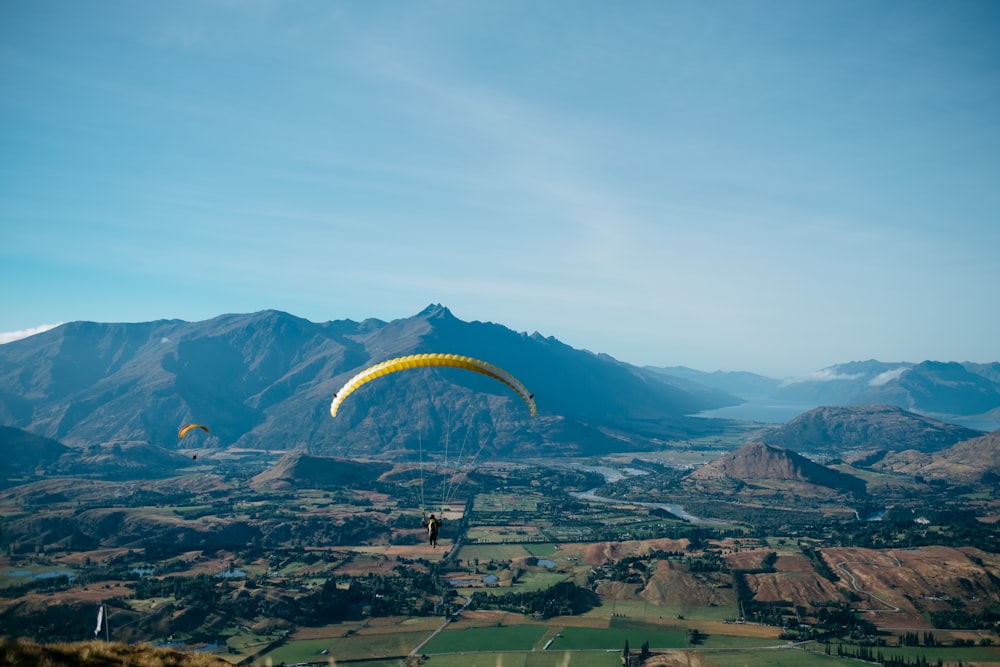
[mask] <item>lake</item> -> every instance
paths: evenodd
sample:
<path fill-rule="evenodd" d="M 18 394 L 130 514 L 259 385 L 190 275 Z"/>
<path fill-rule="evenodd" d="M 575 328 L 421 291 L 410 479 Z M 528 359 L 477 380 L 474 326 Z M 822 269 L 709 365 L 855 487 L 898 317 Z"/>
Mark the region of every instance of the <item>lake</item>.
<path fill-rule="evenodd" d="M 695 416 L 708 418 L 729 419 L 774 424 L 783 424 L 818 406 L 813 403 L 794 403 L 763 399 L 759 400 L 750 400 L 739 405 L 700 412 Z"/>
<path fill-rule="evenodd" d="M 806 412 L 820 406 L 814 403 L 785 402 L 768 399 L 752 399 L 742 404 L 701 412 L 694 416 L 709 418 L 729 419 L 770 424 L 784 424 Z M 1000 429 L 1000 421 L 979 419 L 975 417 L 925 415 L 926 417 L 980 431 L 989 432 Z"/>

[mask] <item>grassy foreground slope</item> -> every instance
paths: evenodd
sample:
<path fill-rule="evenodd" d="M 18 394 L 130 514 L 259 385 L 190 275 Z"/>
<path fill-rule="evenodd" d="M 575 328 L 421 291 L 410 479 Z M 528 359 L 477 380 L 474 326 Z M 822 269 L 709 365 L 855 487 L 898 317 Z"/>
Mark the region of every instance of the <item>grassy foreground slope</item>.
<path fill-rule="evenodd" d="M 48 644 L 44 645 L 22 640 L 16 642 L 0 639 L 0 664 L 5 665 L 31 667 L 111 667 L 117 665 L 128 665 L 132 667 L 231 667 L 231 664 L 217 657 L 198 653 L 188 653 L 139 645 L 135 646 L 114 642 L 95 641 Z"/>

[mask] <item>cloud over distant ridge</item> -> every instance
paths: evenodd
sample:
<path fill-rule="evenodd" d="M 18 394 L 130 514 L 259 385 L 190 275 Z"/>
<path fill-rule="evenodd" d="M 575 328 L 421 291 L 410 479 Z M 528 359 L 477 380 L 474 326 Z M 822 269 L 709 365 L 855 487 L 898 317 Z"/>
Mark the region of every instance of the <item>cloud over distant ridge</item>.
<path fill-rule="evenodd" d="M 865 374 L 861 373 L 851 374 L 841 373 L 831 368 L 826 368 L 798 377 L 788 379 L 783 382 L 781 386 L 807 382 L 817 382 L 846 381 L 861 379 Z"/>
<path fill-rule="evenodd" d="M 0 332 L 0 344 L 4 344 L 32 336 L 53 329 L 63 323 L 56 323 L 54 324 L 44 324 L 36 327 L 23 330 L 10 332 Z"/>
<path fill-rule="evenodd" d="M 881 386 L 900 377 L 902 375 L 908 370 L 906 367 L 900 367 L 889 371 L 886 371 L 876 376 L 869 381 L 869 385 L 874 387 Z"/>

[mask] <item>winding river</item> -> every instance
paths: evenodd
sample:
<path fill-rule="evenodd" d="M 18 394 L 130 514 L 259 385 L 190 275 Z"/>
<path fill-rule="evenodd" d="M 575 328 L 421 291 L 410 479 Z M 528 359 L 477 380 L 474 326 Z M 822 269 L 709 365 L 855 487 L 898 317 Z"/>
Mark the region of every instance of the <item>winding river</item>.
<path fill-rule="evenodd" d="M 730 524 L 722 521 L 700 518 L 685 511 L 681 506 L 670 503 L 659 503 L 625 500 L 600 496 L 596 494 L 596 488 L 582 492 L 571 492 L 570 495 L 581 500 L 611 504 L 624 504 L 665 510 L 670 513 L 693 524 L 708 526 L 729 526 Z"/>

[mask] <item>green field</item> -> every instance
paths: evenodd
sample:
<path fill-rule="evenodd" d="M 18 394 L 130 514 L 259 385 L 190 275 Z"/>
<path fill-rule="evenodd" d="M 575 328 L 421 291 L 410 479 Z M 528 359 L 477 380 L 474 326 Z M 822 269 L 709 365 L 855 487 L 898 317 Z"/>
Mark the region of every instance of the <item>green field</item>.
<path fill-rule="evenodd" d="M 224 638 L 227 649 L 228 656 L 232 659 L 234 654 L 228 654 L 228 650 L 235 651 L 238 656 L 242 657 L 252 655 L 258 651 L 260 651 L 277 640 L 279 636 L 273 635 L 264 635 L 240 631 L 233 628 L 220 632 L 220 639 Z M 219 653 L 220 658 L 224 655 Z"/>
<path fill-rule="evenodd" d="M 525 625 L 487 628 L 470 628 L 444 632 L 423 648 L 421 653 L 427 657 L 424 664 L 436 667 L 617 667 L 626 640 L 635 652 L 647 641 L 653 651 L 665 650 L 697 654 L 703 664 L 715 667 L 833 667 L 859 664 L 856 659 L 825 655 L 814 643 L 809 649 L 754 647 L 756 643 L 773 646 L 776 640 L 727 637 L 728 649 L 708 642 L 698 647 L 688 647 L 685 632 L 647 628 L 623 628 L 605 629 L 565 628 L 543 652 L 540 645 L 547 630 L 545 626 Z M 397 667 L 400 656 L 407 654 L 424 634 L 298 640 L 280 647 L 257 659 L 253 665 L 271 665 L 334 660 L 365 660 L 366 667 Z M 881 647 L 885 657 L 899 655 L 912 659 L 923 657 L 933 665 L 940 657 L 946 667 L 961 664 L 1000 664 L 1000 648 L 988 647 L 950 648 L 899 648 Z M 321 652 L 325 649 L 329 651 L 328 657 Z"/>
<path fill-rule="evenodd" d="M 515 511 L 534 514 L 537 510 L 538 497 L 519 494 L 493 492 L 477 494 L 474 499 L 473 511 L 486 514 L 493 512 L 510 512 Z"/>
<path fill-rule="evenodd" d="M 764 649 L 758 650 L 734 651 L 730 652 L 716 651 L 708 651 L 698 654 L 715 667 L 833 667 L 840 666 L 845 667 L 869 664 L 857 660 L 827 656 L 821 653 L 815 653 L 798 649 Z"/>
<path fill-rule="evenodd" d="M 546 631 L 546 627 L 542 625 L 516 625 L 512 626 L 479 628 L 467 628 L 442 632 L 422 648 L 422 652 L 428 654 L 489 651 L 529 651 L 536 647 Z"/>
<path fill-rule="evenodd" d="M 699 645 L 700 648 L 708 649 L 712 648 L 723 649 L 753 649 L 767 647 L 781 646 L 785 642 L 776 638 L 767 638 L 727 635 L 714 633 L 703 635 L 703 638 Z"/>
<path fill-rule="evenodd" d="M 421 664 L 430 667 L 621 667 L 621 654 L 617 651 L 611 653 L 602 651 L 569 653 L 558 651 L 536 651 L 523 653 L 470 654 L 429 656 L 428 660 Z"/>
<path fill-rule="evenodd" d="M 429 657 L 426 663 L 434 667 L 601 667 L 620 664 L 620 654 L 626 643 L 636 651 L 646 642 L 654 652 L 659 650 L 696 652 L 705 665 L 716 667 L 816 667 L 858 664 L 856 659 L 836 656 L 836 645 L 831 646 L 831 655 L 825 655 L 823 645 L 810 643 L 807 651 L 799 647 L 784 646 L 782 640 L 706 633 L 697 646 L 690 646 L 686 629 L 642 621 L 634 618 L 614 617 L 607 628 L 558 627 L 551 625 L 535 624 L 447 629 L 421 648 L 421 654 Z M 336 638 L 293 640 L 254 660 L 255 666 L 299 663 L 332 659 L 341 661 L 365 660 L 366 667 L 394 666 L 428 636 L 428 631 L 375 635 L 358 635 Z M 911 660 L 922 658 L 933 664 L 940 658 L 946 667 L 961 663 L 967 665 L 1000 664 L 1000 647 L 944 647 L 882 647 L 875 649 L 886 657 L 898 656 Z M 267 638 L 254 636 L 240 638 L 242 642 L 259 643 Z M 251 647 L 237 646 L 243 652 Z M 845 650 L 852 651 L 853 647 L 845 644 Z"/>
<path fill-rule="evenodd" d="M 637 649 L 646 641 L 651 648 L 686 648 L 688 645 L 686 632 L 649 627 L 641 628 L 617 628 L 601 629 L 566 627 L 550 646 L 550 650 L 591 650 L 595 649 L 614 650 L 622 650 L 627 641 L 631 647 Z"/>
<path fill-rule="evenodd" d="M 562 651 L 549 649 L 545 651 L 481 654 L 431 655 L 423 664 L 433 667 L 621 667 L 621 650 Z M 845 667 L 859 664 L 857 660 L 851 660 L 793 649 L 763 649 L 761 650 L 731 651 L 680 650 L 675 653 L 679 656 L 697 656 L 701 665 L 716 667 Z"/>
<path fill-rule="evenodd" d="M 269 664 L 292 663 L 323 660 L 322 650 L 327 650 L 334 654 L 333 646 L 340 640 L 336 638 L 317 639 L 292 641 L 267 653 L 253 664 Z"/>
<path fill-rule="evenodd" d="M 539 558 L 548 558 L 559 551 L 554 543 L 545 543 L 509 544 L 469 544 L 462 547 L 459 554 L 459 558 L 464 561 L 471 561 L 477 558 L 483 563 L 493 560 L 512 560 L 533 556 Z M 475 539 L 483 539 L 496 538 L 495 534 L 470 529 L 469 536 Z"/>
<path fill-rule="evenodd" d="M 516 581 L 518 585 L 517 592 L 529 592 L 543 590 L 547 589 L 571 577 L 567 574 L 552 571 L 548 571 L 544 570 L 526 570 L 521 572 Z"/>
<path fill-rule="evenodd" d="M 535 544 L 528 544 L 524 545 L 525 550 L 529 552 L 532 555 L 539 558 L 546 558 L 551 556 L 557 552 L 558 550 L 556 545 L 552 543 L 537 543 Z"/>
<path fill-rule="evenodd" d="M 364 660 L 406 655 L 428 636 L 428 632 L 406 632 L 400 633 L 373 635 L 356 635 L 344 638 L 332 638 L 293 640 L 262 655 L 253 662 L 254 665 L 277 665 L 282 663 L 293 664 L 301 662 L 322 661 L 328 658 L 339 660 Z M 328 656 L 321 654 L 324 649 L 330 651 Z"/>
<path fill-rule="evenodd" d="M 509 544 L 485 544 L 481 545 L 471 544 L 461 546 L 458 558 L 464 562 L 470 563 L 479 558 L 481 568 L 492 560 L 501 561 L 525 558 L 533 554 L 525 547 L 529 545 Z M 482 533 L 479 537 L 486 537 L 488 534 Z M 470 531 L 470 536 L 475 535 L 474 531 Z"/>
<path fill-rule="evenodd" d="M 689 620 L 721 620 L 738 616 L 738 609 L 735 605 L 715 606 L 690 606 L 686 605 L 666 606 L 653 605 L 643 600 L 610 600 L 584 613 L 583 616 L 602 617 L 600 618 L 622 616 L 633 619 L 648 619 L 655 623 L 667 619 L 672 619 L 680 615 Z"/>

